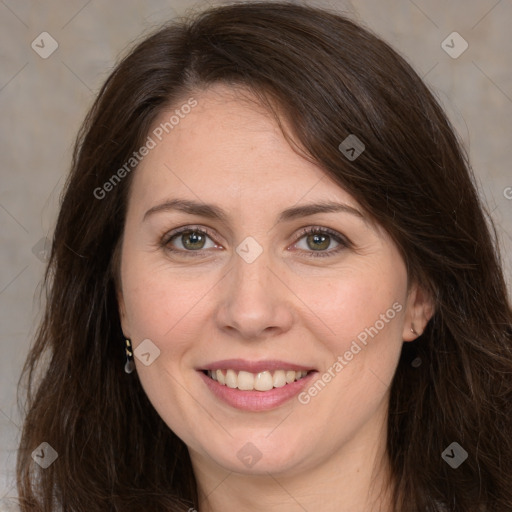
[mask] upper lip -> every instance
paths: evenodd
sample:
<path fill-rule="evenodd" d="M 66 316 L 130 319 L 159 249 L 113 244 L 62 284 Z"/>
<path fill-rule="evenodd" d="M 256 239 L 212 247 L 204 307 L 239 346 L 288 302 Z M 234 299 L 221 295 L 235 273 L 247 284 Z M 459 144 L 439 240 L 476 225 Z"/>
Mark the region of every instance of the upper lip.
<path fill-rule="evenodd" d="M 226 359 L 228 360 L 215 361 L 199 368 L 201 370 L 216 370 L 231 369 L 237 371 L 244 371 L 252 373 L 258 373 L 267 370 L 283 370 L 306 371 L 312 371 L 314 368 L 309 367 L 290 362 L 278 360 L 272 360 L 250 361 L 242 359 Z"/>

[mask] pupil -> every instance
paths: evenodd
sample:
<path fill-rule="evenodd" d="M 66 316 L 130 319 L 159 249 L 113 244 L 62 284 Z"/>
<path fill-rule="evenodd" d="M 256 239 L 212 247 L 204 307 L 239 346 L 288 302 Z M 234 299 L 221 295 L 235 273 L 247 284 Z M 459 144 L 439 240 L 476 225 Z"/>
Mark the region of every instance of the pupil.
<path fill-rule="evenodd" d="M 312 237 L 316 246 L 315 249 L 325 249 L 328 245 L 328 241 L 326 245 L 325 246 L 325 242 L 329 237 L 325 235 L 319 234 L 313 234 Z M 324 245 L 322 246 L 318 245 L 318 242 L 322 243 L 323 240 Z"/>
<path fill-rule="evenodd" d="M 190 245 L 194 246 L 201 243 L 203 237 L 202 235 L 197 233 L 198 232 L 190 232 L 187 234 L 185 234 L 185 240 L 189 240 L 192 242 L 184 244 L 187 246 L 191 246 Z"/>

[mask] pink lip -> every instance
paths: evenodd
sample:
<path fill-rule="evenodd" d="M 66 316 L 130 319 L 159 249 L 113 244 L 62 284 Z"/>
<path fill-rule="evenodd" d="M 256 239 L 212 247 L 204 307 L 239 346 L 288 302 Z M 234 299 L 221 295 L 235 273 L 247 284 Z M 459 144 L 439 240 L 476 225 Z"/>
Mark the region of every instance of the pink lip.
<path fill-rule="evenodd" d="M 311 381 L 311 379 L 319 372 L 313 371 L 299 380 L 279 388 L 274 388 L 268 391 L 243 391 L 236 388 L 232 388 L 218 383 L 200 370 L 197 372 L 212 393 L 218 398 L 229 405 L 235 408 L 247 411 L 255 412 L 264 411 L 276 408 L 291 399 L 302 391 Z M 295 365 L 287 366 L 283 366 L 281 362 L 280 369 L 296 367 L 300 370 L 303 368 Z M 225 369 L 226 365 L 219 368 L 208 368 L 211 369 Z M 227 368 L 236 369 L 231 365 L 227 365 Z M 268 366 L 265 366 L 266 369 L 272 369 Z M 220 363 L 224 364 L 225 360 Z"/>
<path fill-rule="evenodd" d="M 232 369 L 235 371 L 246 371 L 252 373 L 258 373 L 267 370 L 277 370 L 312 371 L 314 368 L 304 366 L 284 361 L 277 360 L 255 361 L 249 361 L 242 359 L 230 359 L 218 361 L 198 368 L 196 368 L 202 370 Z"/>

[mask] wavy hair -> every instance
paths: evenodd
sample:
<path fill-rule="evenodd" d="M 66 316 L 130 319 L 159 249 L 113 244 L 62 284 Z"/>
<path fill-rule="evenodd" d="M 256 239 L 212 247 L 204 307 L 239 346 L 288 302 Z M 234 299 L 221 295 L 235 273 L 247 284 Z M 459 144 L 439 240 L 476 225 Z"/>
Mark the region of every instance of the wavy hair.
<path fill-rule="evenodd" d="M 136 374 L 124 374 L 124 346 L 116 297 L 118 257 L 133 170 L 100 199 L 97 192 L 143 143 L 158 115 L 211 85 L 221 83 L 251 91 L 276 119 L 288 141 L 344 188 L 393 239 L 406 262 L 409 278 L 421 284 L 433 297 L 436 311 L 423 334 L 414 343 L 405 343 L 391 387 L 387 447 L 392 469 L 395 512 L 512 512 L 512 315 L 503 273 L 495 227 L 481 199 L 465 150 L 437 100 L 406 60 L 371 31 L 333 11 L 285 2 L 247 2 L 210 8 L 170 22 L 136 43 L 120 61 L 103 85 L 78 134 L 69 175 L 62 198 L 45 279 L 45 310 L 21 377 L 26 410 L 17 463 L 18 493 L 22 511 L 185 511 L 190 507 L 199 508 L 197 488 L 186 445 L 171 431 L 152 407 Z M 42 442 L 47 442 L 58 452 L 58 460 L 45 470 L 32 462 L 31 453 Z M 367 147 L 357 160 L 347 160 L 338 147 L 349 134 L 355 134 Z M 462 466 L 452 469 L 440 455 L 455 440 L 469 453 Z M 420 357 L 421 366 L 410 362 Z"/>

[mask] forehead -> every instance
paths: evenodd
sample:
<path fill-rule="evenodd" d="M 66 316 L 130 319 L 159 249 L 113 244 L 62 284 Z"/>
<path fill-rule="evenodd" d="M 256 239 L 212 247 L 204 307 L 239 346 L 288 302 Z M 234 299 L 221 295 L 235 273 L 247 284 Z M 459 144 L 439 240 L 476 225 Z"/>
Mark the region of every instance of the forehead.
<path fill-rule="evenodd" d="M 318 166 L 299 155 L 286 140 L 273 116 L 249 92 L 230 88 L 224 85 L 216 85 L 190 96 L 198 103 L 193 108 L 180 111 L 180 105 L 186 104 L 187 98 L 159 115 L 149 133 L 155 144 L 139 165 L 135 173 L 132 194 L 134 200 L 148 205 L 178 195 L 208 202 L 226 202 L 235 199 L 267 208 L 276 202 L 295 203 L 302 199 L 338 199 L 355 206 L 357 202 Z M 174 114 L 174 124 L 168 122 Z M 160 134 L 160 140 L 154 133 Z"/>

